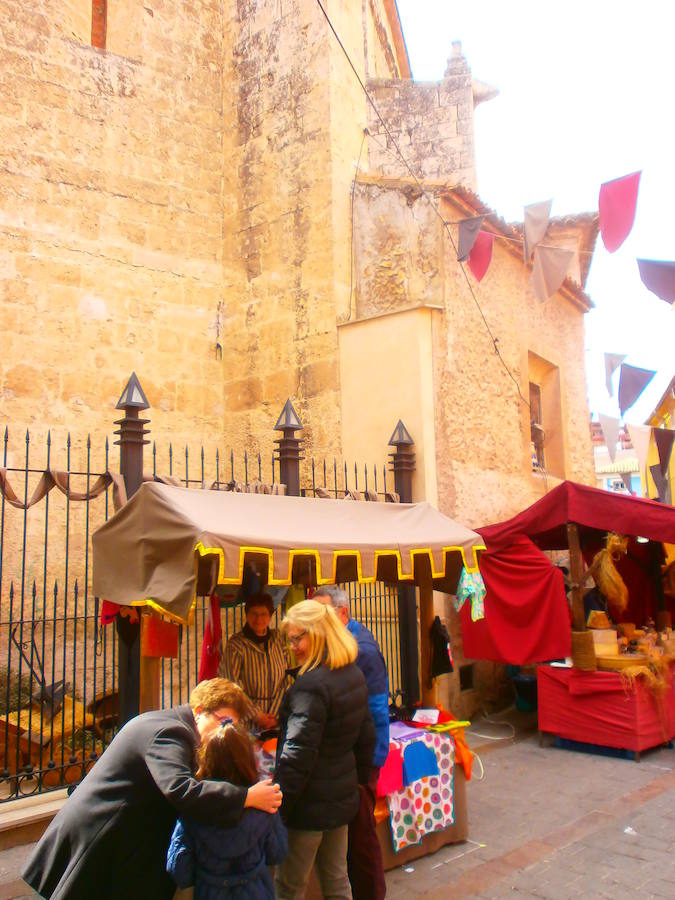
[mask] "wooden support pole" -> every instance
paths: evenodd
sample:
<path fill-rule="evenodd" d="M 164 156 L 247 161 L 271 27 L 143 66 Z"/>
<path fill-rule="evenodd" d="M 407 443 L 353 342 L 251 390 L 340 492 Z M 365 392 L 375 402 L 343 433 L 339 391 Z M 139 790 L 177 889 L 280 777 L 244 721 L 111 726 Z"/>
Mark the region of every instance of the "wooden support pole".
<path fill-rule="evenodd" d="M 571 591 L 573 629 L 582 631 L 586 629 L 583 599 L 583 588 L 582 584 L 584 577 L 582 556 L 577 525 L 573 523 L 567 523 L 567 532 L 570 566 L 570 578 L 572 586 Z"/>
<path fill-rule="evenodd" d="M 426 707 L 435 707 L 437 703 L 437 691 L 435 682 L 431 678 L 431 649 L 430 632 L 435 616 L 433 590 L 432 582 L 430 581 L 419 587 L 420 597 L 420 634 L 422 701 L 422 705 Z"/>

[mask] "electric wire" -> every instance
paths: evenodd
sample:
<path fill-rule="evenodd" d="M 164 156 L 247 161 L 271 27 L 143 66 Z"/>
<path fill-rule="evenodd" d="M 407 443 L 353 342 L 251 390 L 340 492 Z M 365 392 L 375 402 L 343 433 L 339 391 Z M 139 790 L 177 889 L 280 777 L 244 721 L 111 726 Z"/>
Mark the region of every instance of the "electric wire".
<path fill-rule="evenodd" d="M 436 215 L 440 220 L 448 236 L 453 249 L 457 255 L 457 246 L 447 223 L 400 149 L 391 131 L 379 111 L 374 101 L 370 95 L 349 54 L 338 34 L 321 0 L 316 0 L 319 7 L 356 78 L 368 102 L 376 115 L 399 158 Z M 505 361 L 498 346 L 499 338 L 494 335 L 479 303 L 463 264 L 460 261 L 460 267 L 470 293 L 479 312 L 497 355 L 503 367 L 514 384 L 521 400 L 529 410 L 530 405 L 523 395 L 518 382 Z"/>

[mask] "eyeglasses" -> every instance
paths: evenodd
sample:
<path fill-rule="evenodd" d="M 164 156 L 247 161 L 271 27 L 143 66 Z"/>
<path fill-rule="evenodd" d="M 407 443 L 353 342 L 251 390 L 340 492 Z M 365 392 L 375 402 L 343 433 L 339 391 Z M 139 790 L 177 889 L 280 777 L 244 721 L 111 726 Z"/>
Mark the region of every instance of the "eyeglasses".
<path fill-rule="evenodd" d="M 233 724 L 234 720 L 231 716 L 220 716 L 214 712 L 209 713 L 219 724 L 222 729 L 229 724 Z"/>
<path fill-rule="evenodd" d="M 307 631 L 303 631 L 295 636 L 288 636 L 288 641 L 291 646 L 297 647 L 302 639 L 306 635 Z"/>

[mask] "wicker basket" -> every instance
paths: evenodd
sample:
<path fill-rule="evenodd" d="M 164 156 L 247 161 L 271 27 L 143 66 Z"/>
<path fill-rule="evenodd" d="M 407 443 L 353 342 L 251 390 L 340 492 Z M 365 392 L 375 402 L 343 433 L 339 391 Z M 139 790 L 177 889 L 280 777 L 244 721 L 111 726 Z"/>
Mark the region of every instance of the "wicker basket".
<path fill-rule="evenodd" d="M 592 633 L 588 630 L 583 631 L 572 631 L 572 637 L 571 654 L 573 666 L 581 670 L 590 671 L 595 671 L 597 667 L 595 647 Z"/>
<path fill-rule="evenodd" d="M 647 665 L 649 658 L 646 656 L 642 656 L 635 654 L 616 654 L 618 655 L 597 656 L 597 669 L 605 671 L 620 671 L 626 668 L 642 665 Z"/>

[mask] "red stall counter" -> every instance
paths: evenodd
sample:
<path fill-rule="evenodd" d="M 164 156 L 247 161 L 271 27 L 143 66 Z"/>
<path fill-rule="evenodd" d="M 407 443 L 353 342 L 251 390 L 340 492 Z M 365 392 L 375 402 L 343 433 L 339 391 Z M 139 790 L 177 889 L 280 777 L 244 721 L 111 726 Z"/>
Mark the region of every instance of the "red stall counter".
<path fill-rule="evenodd" d="M 675 738 L 675 664 L 670 664 L 667 689 L 661 698 L 657 699 L 642 677 L 629 684 L 616 672 L 588 672 L 570 668 L 540 665 L 537 670 L 538 700 L 538 722 L 540 732 L 553 734 L 564 739 L 639 752 L 665 743 Z"/>

